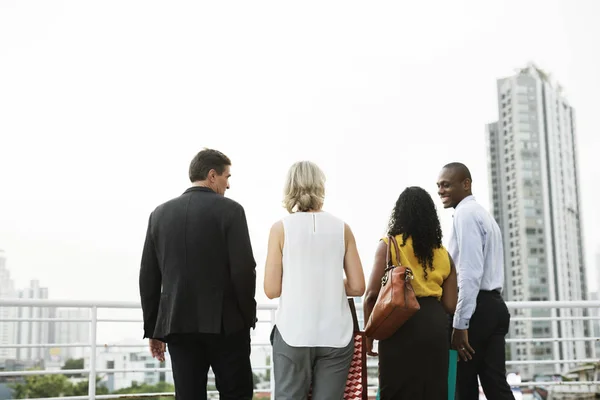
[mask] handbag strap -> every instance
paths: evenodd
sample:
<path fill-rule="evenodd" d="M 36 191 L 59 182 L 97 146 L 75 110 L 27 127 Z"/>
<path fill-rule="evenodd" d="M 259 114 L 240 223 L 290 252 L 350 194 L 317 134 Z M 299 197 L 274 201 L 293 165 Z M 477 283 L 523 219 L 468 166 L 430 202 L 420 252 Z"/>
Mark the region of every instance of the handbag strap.
<path fill-rule="evenodd" d="M 387 273 L 391 270 L 402 265 L 400 257 L 401 253 L 399 246 L 394 236 L 388 235 L 388 251 L 386 256 L 387 266 L 384 273 L 384 277 L 382 279 L 382 283 L 384 286 L 388 278 Z M 412 271 L 407 265 L 405 268 L 405 281 L 407 282 L 415 278 Z M 391 250 L 392 252 L 391 245 L 393 244 L 396 256 L 396 260 L 398 265 L 393 265 Z"/>
<path fill-rule="evenodd" d="M 400 254 L 400 252 L 398 244 L 394 236 L 388 235 L 388 242 L 386 259 L 386 263 L 388 268 L 397 266 L 401 265 Z M 392 244 L 393 244 L 397 260 L 396 260 L 398 265 L 393 265 L 392 254 Z"/>
<path fill-rule="evenodd" d="M 358 320 L 355 304 L 354 299 L 352 298 L 348 298 L 349 305 L 353 321 L 354 331 L 356 332 L 360 330 Z"/>
<path fill-rule="evenodd" d="M 391 258 L 391 241 L 392 236 L 388 235 L 387 247 L 386 252 L 386 267 L 385 272 L 387 272 L 392 265 Z"/>

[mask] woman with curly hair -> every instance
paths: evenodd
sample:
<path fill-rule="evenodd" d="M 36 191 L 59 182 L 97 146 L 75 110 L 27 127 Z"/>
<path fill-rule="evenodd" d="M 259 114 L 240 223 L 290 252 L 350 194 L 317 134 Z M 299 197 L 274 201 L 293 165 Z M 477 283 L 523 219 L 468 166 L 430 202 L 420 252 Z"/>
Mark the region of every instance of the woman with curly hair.
<path fill-rule="evenodd" d="M 449 397 L 447 384 L 449 355 L 448 314 L 454 314 L 457 301 L 457 280 L 455 266 L 447 251 L 442 244 L 442 233 L 435 205 L 430 195 L 421 187 L 409 187 L 400 194 L 390 219 L 386 237 L 381 240 L 378 247 L 364 302 L 364 317 L 367 322 L 377 299 L 386 265 L 388 236 L 394 236 L 399 246 L 399 255 L 392 246 L 392 264 L 408 267 L 412 270 L 414 278 L 411 282 L 421 309 L 414 315 L 390 337 L 379 342 L 379 379 L 381 400 L 404 399 L 445 400 Z M 368 340 L 368 349 L 371 355 L 378 355 L 372 352 L 372 340 Z"/>

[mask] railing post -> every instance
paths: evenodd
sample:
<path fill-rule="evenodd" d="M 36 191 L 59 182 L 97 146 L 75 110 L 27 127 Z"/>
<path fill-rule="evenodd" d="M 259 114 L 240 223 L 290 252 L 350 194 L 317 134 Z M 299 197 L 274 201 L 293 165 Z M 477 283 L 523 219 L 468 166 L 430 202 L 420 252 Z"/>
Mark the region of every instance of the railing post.
<path fill-rule="evenodd" d="M 88 396 L 90 400 L 95 400 L 96 392 L 96 355 L 97 333 L 97 306 L 93 306 L 91 309 L 91 319 L 90 342 L 91 346 L 90 363 L 89 381 L 88 390 Z"/>
<path fill-rule="evenodd" d="M 270 388 L 271 392 L 270 399 L 274 399 L 275 397 L 275 389 L 274 368 L 273 369 L 274 361 L 274 355 L 273 348 L 271 345 L 271 349 L 270 370 Z M 275 325 L 275 317 L 276 313 L 275 309 L 270 311 L 271 321 L 271 328 L 272 330 Z"/>

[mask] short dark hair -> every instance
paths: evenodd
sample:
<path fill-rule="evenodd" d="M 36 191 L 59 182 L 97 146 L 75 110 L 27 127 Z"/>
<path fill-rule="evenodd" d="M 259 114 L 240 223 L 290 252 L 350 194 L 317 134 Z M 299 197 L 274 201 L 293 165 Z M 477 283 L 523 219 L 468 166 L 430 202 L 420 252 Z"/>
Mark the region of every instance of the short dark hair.
<path fill-rule="evenodd" d="M 461 181 L 465 179 L 468 179 L 472 181 L 471 173 L 465 164 L 458 162 L 454 162 L 447 164 L 442 168 L 445 169 L 451 169 L 455 171 L 460 175 Z"/>
<path fill-rule="evenodd" d="M 189 177 L 191 182 L 201 181 L 206 179 L 210 170 L 213 169 L 220 175 L 223 173 L 226 167 L 231 165 L 230 159 L 220 151 L 212 149 L 202 149 L 193 159 L 190 164 L 189 171 Z"/>

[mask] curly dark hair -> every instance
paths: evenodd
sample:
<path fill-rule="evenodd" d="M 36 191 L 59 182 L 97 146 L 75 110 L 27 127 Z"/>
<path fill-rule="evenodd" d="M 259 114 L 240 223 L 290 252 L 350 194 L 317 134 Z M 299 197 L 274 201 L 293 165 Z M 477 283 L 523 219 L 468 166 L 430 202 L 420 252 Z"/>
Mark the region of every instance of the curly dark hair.
<path fill-rule="evenodd" d="M 425 279 L 427 279 L 427 269 L 434 270 L 433 264 L 434 250 L 442 247 L 442 233 L 435 205 L 431 197 L 425 190 L 420 187 L 413 186 L 405 189 L 400 195 L 393 210 L 389 221 L 388 230 L 388 235 L 394 236 L 402 235 L 403 239 L 402 247 L 408 238 L 412 238 L 415 255 L 422 266 L 425 274 Z"/>

